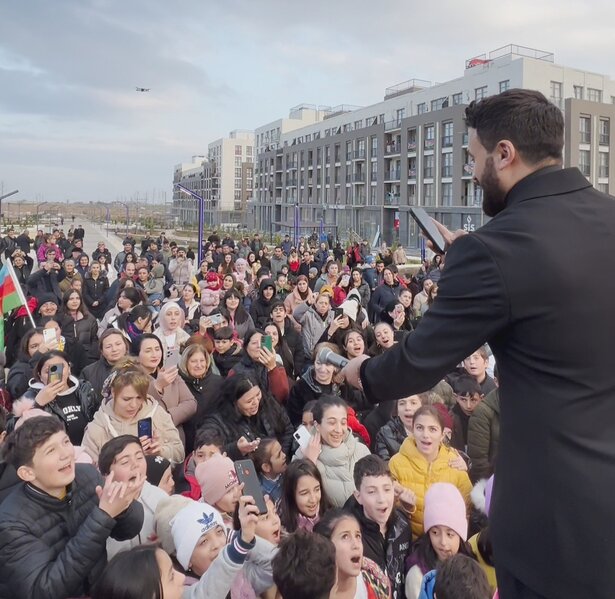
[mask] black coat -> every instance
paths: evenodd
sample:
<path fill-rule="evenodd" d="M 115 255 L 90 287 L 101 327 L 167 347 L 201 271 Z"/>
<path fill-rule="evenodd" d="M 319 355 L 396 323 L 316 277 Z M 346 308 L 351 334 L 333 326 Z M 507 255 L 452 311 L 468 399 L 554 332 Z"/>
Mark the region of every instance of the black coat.
<path fill-rule="evenodd" d="M 88 595 L 93 584 L 100 576 L 106 564 L 106 543 L 109 536 L 119 541 L 131 539 L 140 532 L 143 522 L 143 506 L 136 501 L 122 514 L 114 519 L 98 507 L 99 500 L 94 489 L 104 481 L 94 466 L 77 463 L 74 481 L 64 500 L 59 500 L 36 489 L 28 484 L 22 483 L 0 504 L 0 597 L 42 599 Z"/>
<path fill-rule="evenodd" d="M 98 360 L 88 365 L 81 371 L 80 378 L 85 381 L 89 382 L 95 392 L 99 405 L 102 400 L 102 393 L 103 383 L 111 373 L 113 369 L 113 366 L 109 364 L 105 358 L 101 356 Z"/>
<path fill-rule="evenodd" d="M 72 373 L 77 377 L 84 367 L 96 361 L 99 356 L 98 337 L 97 333 L 98 329 L 98 324 L 96 319 L 93 315 L 88 313 L 83 319 L 76 321 L 69 315 L 60 313 L 58 317 L 61 326 L 62 334 L 66 338 L 67 349 L 73 366 Z"/>
<path fill-rule="evenodd" d="M 374 451 L 379 457 L 388 462 L 392 456 L 399 452 L 401 445 L 408 435 L 407 434 L 404 426 L 399 417 L 395 416 L 380 429 L 376 435 Z"/>
<path fill-rule="evenodd" d="M 596 555 L 603 564 L 615 562 L 615 531 L 612 500 L 615 478 L 615 370 L 612 363 L 615 352 L 615 277 L 604 277 L 604 272 L 615 272 L 615 253 L 608 251 L 615 229 L 615 205 L 611 197 L 596 191 L 578 169 L 545 168 L 525 178 L 508 193 L 506 208 L 477 231 L 456 240 L 448 251 L 437 298 L 414 333 L 383 355 L 362 364 L 362 384 L 371 400 L 399 398 L 427 390 L 487 340 L 498 363 L 501 402 L 500 443 L 489 526 L 495 553 L 508 572 L 540 595 L 565 599 L 582 597 L 610 598 L 615 587 L 615 568 L 596 568 Z M 572 273 L 583 271 L 585 281 L 600 281 L 600 290 L 588 299 L 587 290 Z M 569 315 L 576 315 L 573 327 Z"/>
<path fill-rule="evenodd" d="M 88 275 L 83 282 L 83 300 L 91 313 L 97 318 L 102 319 L 106 310 L 107 305 L 106 300 L 106 294 L 109 288 L 109 282 L 106 276 L 101 275 L 96 280 Z M 93 306 L 94 301 L 98 301 L 98 306 Z"/>

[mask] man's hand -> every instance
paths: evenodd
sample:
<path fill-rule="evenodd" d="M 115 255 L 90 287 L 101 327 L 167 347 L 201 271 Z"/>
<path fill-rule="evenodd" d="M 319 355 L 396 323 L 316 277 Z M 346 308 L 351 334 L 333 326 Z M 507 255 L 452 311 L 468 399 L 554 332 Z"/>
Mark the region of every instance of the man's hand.
<path fill-rule="evenodd" d="M 242 495 L 239 500 L 238 516 L 240 523 L 240 530 L 242 541 L 248 544 L 254 541 L 258 519 L 259 511 L 252 496 L 248 496 Z M 243 484 L 241 485 L 242 490 L 243 492 Z"/>
<path fill-rule="evenodd" d="M 139 497 L 146 478 L 142 474 L 133 482 L 118 482 L 113 480 L 114 476 L 112 471 L 105 480 L 104 487 L 96 486 L 96 492 L 99 498 L 99 507 L 111 517 L 115 519 L 129 507 L 133 501 Z"/>
<path fill-rule="evenodd" d="M 360 368 L 362 363 L 370 357 L 366 355 L 361 355 L 350 360 L 349 362 L 340 372 L 344 377 L 346 383 L 354 387 L 362 390 L 362 387 L 360 379 Z"/>
<path fill-rule="evenodd" d="M 468 234 L 466 231 L 459 229 L 453 232 L 451 231 L 445 226 L 433 218 L 431 219 L 442 236 L 448 249 L 454 241 L 460 237 Z M 437 253 L 441 253 L 436 249 L 433 245 L 428 239 L 427 245 L 431 250 Z"/>

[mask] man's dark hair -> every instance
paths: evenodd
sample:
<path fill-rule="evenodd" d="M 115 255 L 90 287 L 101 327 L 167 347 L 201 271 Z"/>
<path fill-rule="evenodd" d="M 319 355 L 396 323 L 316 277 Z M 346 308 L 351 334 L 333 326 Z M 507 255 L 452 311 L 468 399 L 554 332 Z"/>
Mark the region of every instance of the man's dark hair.
<path fill-rule="evenodd" d="M 100 472 L 103 476 L 107 476 L 110 472 L 110 469 L 117 455 L 121 453 L 128 445 L 135 444 L 141 447 L 141 443 L 137 437 L 133 435 L 121 435 L 107 441 L 101 448 L 98 460 L 98 467 Z"/>
<path fill-rule="evenodd" d="M 224 447 L 224 440 L 218 431 L 212 429 L 201 429 L 197 432 L 194 444 L 194 449 L 197 450 L 201 447 L 206 446 L 213 445 L 217 447 L 222 450 Z"/>
<path fill-rule="evenodd" d="M 215 340 L 232 340 L 234 335 L 234 331 L 232 327 L 226 326 L 227 327 L 222 327 L 214 331 L 214 336 L 213 334 Z"/>
<path fill-rule="evenodd" d="M 262 266 L 257 270 L 256 274 L 256 278 L 259 279 L 264 276 L 269 276 L 271 273 L 270 269 L 266 267 Z"/>
<path fill-rule="evenodd" d="M 272 561 L 273 579 L 283 599 L 324 599 L 328 598 L 336 578 L 335 547 L 330 540 L 320 535 L 310 533 L 300 529 L 281 542 L 277 553 Z"/>
<path fill-rule="evenodd" d="M 39 416 L 27 420 L 16 430 L 8 436 L 3 448 L 3 460 L 9 464 L 13 465 L 16 470 L 23 465 L 32 466 L 34 456 L 37 449 L 47 442 L 50 437 L 59 432 L 65 432 L 64 425 L 57 417 Z"/>
<path fill-rule="evenodd" d="M 4 408 L 0 406 L 0 434 L 4 432 L 6 430 L 7 424 L 7 413 Z"/>
<path fill-rule="evenodd" d="M 492 152 L 499 141 L 505 139 L 511 141 L 524 161 L 529 164 L 536 164 L 550 158 L 561 162 L 564 142 L 564 120 L 561 111 L 540 92 L 532 90 L 513 89 L 472 103 L 465 109 L 465 121 L 468 127 L 475 129 L 479 140 L 488 152 Z"/>
<path fill-rule="evenodd" d="M 467 373 L 463 373 L 450 382 L 451 386 L 455 395 L 465 396 L 477 394 L 481 395 L 482 391 L 480 386 L 475 377 Z"/>
<path fill-rule="evenodd" d="M 379 477 L 386 476 L 392 478 L 388 464 L 383 459 L 376 455 L 371 454 L 362 458 L 355 463 L 353 474 L 354 481 L 356 489 L 359 490 L 363 479 L 368 476 Z"/>
<path fill-rule="evenodd" d="M 491 599 L 492 593 L 486 575 L 480 565 L 472 558 L 462 554 L 456 554 L 443 562 L 437 569 L 436 581 L 433 595 L 440 599 Z"/>

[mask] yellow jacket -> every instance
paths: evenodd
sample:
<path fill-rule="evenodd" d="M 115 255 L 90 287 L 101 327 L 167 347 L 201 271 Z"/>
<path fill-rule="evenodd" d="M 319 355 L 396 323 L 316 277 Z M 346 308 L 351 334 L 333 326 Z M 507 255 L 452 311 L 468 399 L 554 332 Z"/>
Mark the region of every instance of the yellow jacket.
<path fill-rule="evenodd" d="M 416 509 L 411 518 L 411 526 L 414 540 L 423 534 L 424 504 L 425 495 L 429 487 L 436 482 L 444 482 L 451 483 L 457 487 L 468 505 L 472 485 L 466 472 L 455 469 L 449 465 L 449 461 L 457 456 L 455 451 L 441 444 L 436 460 L 430 464 L 417 448 L 414 438 L 406 438 L 403 443 L 398 453 L 391 458 L 389 465 L 392 476 L 403 486 L 412 490 L 416 496 Z"/>

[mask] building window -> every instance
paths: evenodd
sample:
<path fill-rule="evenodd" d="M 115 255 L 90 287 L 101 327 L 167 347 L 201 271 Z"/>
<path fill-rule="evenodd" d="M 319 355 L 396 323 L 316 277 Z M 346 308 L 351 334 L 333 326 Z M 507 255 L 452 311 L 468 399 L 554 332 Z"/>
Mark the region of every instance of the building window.
<path fill-rule="evenodd" d="M 242 174 L 241 168 L 235 168 L 235 176 L 236 178 L 240 178 Z"/>
<path fill-rule="evenodd" d="M 584 97 L 584 90 L 583 86 L 579 86 L 575 85 L 574 87 L 573 85 L 574 94 L 574 98 L 582 100 Z"/>
<path fill-rule="evenodd" d="M 599 140 L 599 144 L 602 145 L 608 146 L 610 142 L 610 119 L 600 119 Z"/>
<path fill-rule="evenodd" d="M 597 185 L 597 189 L 601 192 L 607 194 L 609 193 L 609 184 L 607 183 L 602 183 Z"/>
<path fill-rule="evenodd" d="M 590 150 L 579 150 L 579 168 L 586 177 L 590 176 Z"/>
<path fill-rule="evenodd" d="M 434 154 L 424 156 L 424 178 L 429 179 L 433 178 L 434 174 Z"/>
<path fill-rule="evenodd" d="M 354 130 L 361 129 L 363 125 L 363 121 L 362 120 L 358 120 L 354 122 Z"/>
<path fill-rule="evenodd" d="M 481 86 L 483 87 L 475 88 L 475 100 L 479 101 L 480 100 L 486 97 L 487 95 L 488 86 Z"/>
<path fill-rule="evenodd" d="M 420 103 L 418 104 L 417 105 L 417 113 L 418 115 L 423 114 L 427 111 L 425 103 Z"/>
<path fill-rule="evenodd" d="M 340 162 L 340 144 L 336 144 L 335 146 L 335 150 L 334 154 L 335 158 L 335 162 L 338 163 Z"/>
<path fill-rule="evenodd" d="M 597 89 L 592 88 L 588 88 L 588 99 L 589 101 L 601 103 L 602 101 L 602 91 Z"/>
<path fill-rule="evenodd" d="M 380 114 L 378 117 L 378 123 L 384 123 L 385 114 Z"/>
<path fill-rule="evenodd" d="M 599 152 L 599 178 L 609 178 L 609 156 L 610 156 L 608 152 Z"/>
<path fill-rule="evenodd" d="M 407 144 L 407 148 L 409 152 L 413 152 L 416 151 L 416 129 L 409 129 L 407 132 L 408 140 Z"/>
<path fill-rule="evenodd" d="M 510 87 L 510 80 L 499 81 L 499 92 L 501 93 L 507 91 Z"/>
<path fill-rule="evenodd" d="M 378 153 L 378 140 L 377 136 L 371 136 L 370 141 L 370 147 L 371 157 L 376 157 Z"/>
<path fill-rule="evenodd" d="M 459 105 L 463 103 L 462 93 L 457 93 L 452 95 L 452 104 L 455 105 Z"/>
<path fill-rule="evenodd" d="M 431 101 L 431 109 L 432 111 L 437 110 L 439 110 L 443 108 L 448 107 L 448 97 L 443 97 Z"/>
<path fill-rule="evenodd" d="M 441 206 L 453 206 L 453 188 L 452 183 L 442 183 L 441 189 L 442 193 L 441 198 Z"/>
<path fill-rule="evenodd" d="M 442 159 L 441 176 L 444 178 L 448 178 L 453 176 L 453 153 L 449 152 L 442 155 Z"/>
<path fill-rule="evenodd" d="M 425 138 L 424 145 L 425 149 L 433 149 L 435 144 L 435 126 L 432 124 L 424 126 L 424 140 Z"/>
<path fill-rule="evenodd" d="M 346 160 L 348 161 L 352 159 L 352 141 L 347 141 L 346 144 Z"/>
<path fill-rule="evenodd" d="M 330 147 L 331 146 L 325 146 L 325 163 L 328 164 L 330 163 L 331 154 Z"/>
<path fill-rule="evenodd" d="M 427 183 L 423 185 L 423 206 L 431 206 L 435 205 L 434 189 L 434 185 L 431 183 Z"/>
<path fill-rule="evenodd" d="M 453 143 L 453 122 L 445 122 L 442 126 L 442 147 L 452 147 Z"/>
<path fill-rule="evenodd" d="M 401 109 L 397 109 L 396 114 L 397 123 L 399 124 L 404 117 L 405 119 L 405 108 L 399 108 Z"/>
<path fill-rule="evenodd" d="M 581 116 L 579 121 L 580 125 L 580 142 L 582 143 L 589 144 L 591 141 L 591 120 L 589 116 Z"/>
<path fill-rule="evenodd" d="M 550 99 L 560 110 L 563 106 L 562 93 L 563 83 L 555 81 L 550 81 L 550 88 L 551 94 Z"/>
<path fill-rule="evenodd" d="M 414 184 L 409 184 L 407 189 L 408 193 L 408 204 L 411 205 L 415 205 L 416 201 L 416 185 Z"/>
<path fill-rule="evenodd" d="M 235 148 L 235 155 L 237 156 L 241 156 L 242 154 L 242 146 L 240 145 L 236 145 Z"/>

